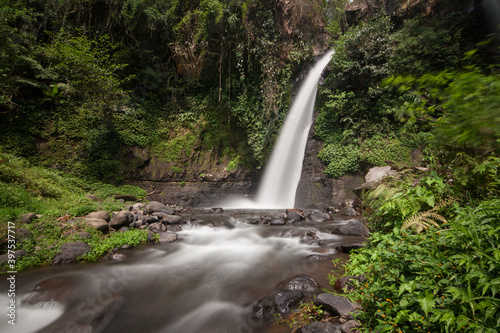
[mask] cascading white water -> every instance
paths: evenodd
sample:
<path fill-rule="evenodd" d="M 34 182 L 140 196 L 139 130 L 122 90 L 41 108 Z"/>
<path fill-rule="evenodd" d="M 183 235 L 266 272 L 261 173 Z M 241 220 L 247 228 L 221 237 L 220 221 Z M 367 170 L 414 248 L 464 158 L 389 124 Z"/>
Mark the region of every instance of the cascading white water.
<path fill-rule="evenodd" d="M 302 170 L 302 166 L 308 134 L 311 125 L 318 83 L 324 69 L 329 62 L 334 51 L 332 50 L 325 54 L 311 69 L 301 87 L 290 109 L 266 169 L 256 197 L 254 201 L 240 199 L 227 202 L 222 205 L 227 208 L 250 208 L 271 209 L 294 208 L 295 197 Z"/>

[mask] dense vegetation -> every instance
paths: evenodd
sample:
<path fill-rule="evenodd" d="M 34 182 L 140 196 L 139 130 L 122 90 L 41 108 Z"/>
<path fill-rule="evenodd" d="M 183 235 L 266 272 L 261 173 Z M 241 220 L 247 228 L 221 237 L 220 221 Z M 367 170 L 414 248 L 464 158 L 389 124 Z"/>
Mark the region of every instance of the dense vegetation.
<path fill-rule="evenodd" d="M 438 19 L 429 14 L 424 22 L 416 18 L 395 24 L 383 16 L 364 22 L 341 37 L 337 43 L 331 71 L 322 89 L 321 110 L 315 129 L 315 135 L 326 143 L 319 156 L 327 164 L 326 173 L 333 177 L 389 163 L 398 171 L 398 175 L 388 179 L 376 189 L 364 193 L 365 215 L 372 234 L 366 247 L 353 254 L 345 267 L 347 275 L 362 276 L 366 278 L 349 297 L 361 303 L 365 310 L 358 316 L 365 332 L 500 332 L 500 270 L 500 245 L 498 237 L 500 230 L 500 157 L 500 82 L 499 69 L 491 55 L 497 53 L 495 41 L 476 30 L 475 13 L 454 12 Z M 412 158 L 411 151 L 419 151 L 421 158 Z"/>
<path fill-rule="evenodd" d="M 176 161 L 196 148 L 213 149 L 221 155 L 254 166 L 259 166 L 267 156 L 290 100 L 290 80 L 312 55 L 325 46 L 323 21 L 331 4 L 320 1 L 297 1 L 288 13 L 285 2 L 237 0 L 169 1 L 131 0 L 109 1 L 46 1 L 25 0 L 21 1 L 2 1 L 0 8 L 0 120 L 4 126 L 0 139 L 1 149 L 25 157 L 37 164 L 69 170 L 82 176 L 108 180 L 117 180 L 126 147 L 141 147 L 168 161 Z"/>

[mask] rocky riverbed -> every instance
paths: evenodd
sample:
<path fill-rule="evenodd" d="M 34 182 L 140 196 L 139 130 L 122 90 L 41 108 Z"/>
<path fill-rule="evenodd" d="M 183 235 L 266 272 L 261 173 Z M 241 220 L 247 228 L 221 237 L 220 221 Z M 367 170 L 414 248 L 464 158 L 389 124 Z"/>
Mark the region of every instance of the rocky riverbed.
<path fill-rule="evenodd" d="M 362 246 L 368 231 L 353 207 L 345 207 L 340 213 L 333 209 L 306 211 L 296 210 L 276 211 L 205 209 L 191 209 L 151 202 L 130 204 L 122 211 L 110 214 L 106 212 L 94 212 L 78 220 L 71 220 L 66 223 L 83 222 L 103 232 L 121 232 L 133 228 L 149 230 L 152 245 L 146 244 L 132 249 L 126 246 L 114 249 L 100 263 L 68 265 L 90 249 L 84 239 L 61 247 L 53 266 L 39 268 L 20 273 L 17 278 L 20 316 L 24 315 L 23 332 L 66 332 L 69 326 L 71 332 L 117 332 L 130 331 L 155 332 L 292 332 L 288 325 L 272 326 L 278 315 L 285 319 L 310 300 L 324 309 L 326 321 L 301 328 L 301 332 L 344 332 L 349 325 L 354 325 L 350 312 L 358 309 L 344 298 L 333 299 L 327 291 L 333 290 L 327 275 L 338 276 L 341 272 L 333 270 L 332 259 L 346 260 L 350 249 Z M 0 301 L 4 303 L 5 287 L 2 283 Z"/>

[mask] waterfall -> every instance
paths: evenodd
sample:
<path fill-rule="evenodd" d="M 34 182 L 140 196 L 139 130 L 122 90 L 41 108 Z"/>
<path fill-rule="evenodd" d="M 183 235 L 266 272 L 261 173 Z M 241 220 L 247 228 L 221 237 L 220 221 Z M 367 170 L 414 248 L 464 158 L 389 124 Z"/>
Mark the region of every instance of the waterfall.
<path fill-rule="evenodd" d="M 222 205 L 229 208 L 254 208 L 269 209 L 294 208 L 295 197 L 302 170 L 302 166 L 307 139 L 312 120 L 318 83 L 324 69 L 329 62 L 334 51 L 329 51 L 319 60 L 309 72 L 298 93 L 289 111 L 267 166 L 256 197 L 254 201 L 242 200 L 233 200 Z"/>

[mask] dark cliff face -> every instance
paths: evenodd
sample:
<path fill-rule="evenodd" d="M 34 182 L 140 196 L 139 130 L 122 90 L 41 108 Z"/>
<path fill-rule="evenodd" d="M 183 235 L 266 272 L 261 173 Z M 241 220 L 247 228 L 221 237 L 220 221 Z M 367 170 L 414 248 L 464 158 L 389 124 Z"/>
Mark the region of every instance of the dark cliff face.
<path fill-rule="evenodd" d="M 301 177 L 296 194 L 295 207 L 303 209 L 323 209 L 331 206 L 338 208 L 347 200 L 354 199 L 355 196 L 352 190 L 361 185 L 364 181 L 364 177 L 356 175 L 344 176 L 339 179 L 332 179 L 326 176 L 323 172 L 326 166 L 317 156 L 320 151 L 323 147 L 323 142 L 314 139 L 314 122 L 311 127 L 305 152 Z M 314 119 L 316 119 L 317 114 L 315 112 Z"/>

